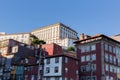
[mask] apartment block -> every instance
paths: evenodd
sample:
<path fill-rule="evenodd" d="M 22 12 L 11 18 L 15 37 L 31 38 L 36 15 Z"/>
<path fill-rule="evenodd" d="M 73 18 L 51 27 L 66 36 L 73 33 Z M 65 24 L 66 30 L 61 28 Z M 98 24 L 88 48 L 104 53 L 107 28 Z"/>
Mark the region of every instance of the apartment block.
<path fill-rule="evenodd" d="M 80 40 L 75 42 L 76 43 L 77 53 L 77 57 L 80 61 L 80 80 L 119 80 L 120 78 L 120 74 L 119 76 L 120 72 L 120 42 L 117 41 L 107 36 L 100 34 L 101 35 L 97 35 L 90 37 L 89 37 L 85 39 Z"/>

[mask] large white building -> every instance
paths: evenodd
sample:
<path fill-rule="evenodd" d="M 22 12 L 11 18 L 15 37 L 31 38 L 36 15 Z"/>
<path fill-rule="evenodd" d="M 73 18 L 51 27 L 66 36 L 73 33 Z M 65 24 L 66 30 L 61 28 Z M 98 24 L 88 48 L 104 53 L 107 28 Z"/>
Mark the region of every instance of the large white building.
<path fill-rule="evenodd" d="M 63 47 L 64 48 L 68 47 L 69 46 L 73 46 L 73 42 L 79 39 L 78 38 L 77 35 L 79 34 L 74 30 L 65 25 L 61 23 L 57 23 L 55 24 L 54 24 L 42 27 L 38 29 L 32 31 L 31 34 L 35 35 L 37 37 L 41 40 L 43 40 L 47 43 L 55 43 Z"/>
<path fill-rule="evenodd" d="M 73 46 L 73 42 L 77 40 L 78 40 L 77 34 L 78 34 L 77 32 L 69 27 L 64 25 L 65 24 L 59 23 L 55 23 L 57 24 L 54 24 L 42 27 L 38 29 L 34 30 L 29 33 L 23 33 L 9 34 L 5 34 L 5 32 L 0 32 L 0 41 L 2 41 L 8 39 L 13 39 L 23 43 L 30 44 L 30 39 L 32 34 L 33 35 L 40 39 L 40 40 L 44 40 L 47 44 L 51 43 L 55 43 L 61 46 L 63 47 L 61 48 L 66 48 L 70 46 Z"/>

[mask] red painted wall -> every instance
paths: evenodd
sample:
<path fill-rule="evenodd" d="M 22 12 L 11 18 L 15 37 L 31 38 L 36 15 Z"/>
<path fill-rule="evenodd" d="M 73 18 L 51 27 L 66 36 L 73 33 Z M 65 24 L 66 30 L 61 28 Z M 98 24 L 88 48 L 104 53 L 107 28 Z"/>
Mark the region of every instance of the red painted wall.
<path fill-rule="evenodd" d="M 44 48 L 45 48 L 48 53 L 48 55 L 61 54 L 62 52 L 62 47 L 54 43 L 50 43 L 52 44 L 45 44 L 41 47 Z"/>

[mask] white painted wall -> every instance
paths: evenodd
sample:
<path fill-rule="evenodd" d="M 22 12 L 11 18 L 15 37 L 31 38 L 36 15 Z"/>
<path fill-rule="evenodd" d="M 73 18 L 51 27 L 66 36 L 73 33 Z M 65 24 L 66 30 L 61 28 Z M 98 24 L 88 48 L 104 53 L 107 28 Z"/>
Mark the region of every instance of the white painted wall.
<path fill-rule="evenodd" d="M 62 57 L 59 57 L 59 63 L 55 63 L 55 58 L 53 57 L 54 58 L 50 58 L 50 64 L 46 64 L 47 59 L 44 60 L 45 65 L 43 66 L 45 66 L 44 69 L 44 76 L 62 76 Z M 59 72 L 57 73 L 54 72 L 54 69 L 57 65 L 59 68 Z M 50 67 L 50 73 L 46 73 L 46 67 Z"/>

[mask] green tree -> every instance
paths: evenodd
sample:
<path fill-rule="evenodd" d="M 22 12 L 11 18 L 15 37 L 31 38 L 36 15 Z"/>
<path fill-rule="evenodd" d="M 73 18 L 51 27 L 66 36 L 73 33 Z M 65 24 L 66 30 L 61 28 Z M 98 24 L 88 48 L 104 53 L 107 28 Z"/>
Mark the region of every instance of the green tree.
<path fill-rule="evenodd" d="M 69 51 L 75 51 L 75 48 L 71 46 L 69 48 L 68 46 L 66 50 Z"/>
<path fill-rule="evenodd" d="M 41 44 L 45 44 L 47 43 L 43 40 L 35 39 L 32 40 L 32 45 L 36 46 L 37 45 Z"/>

